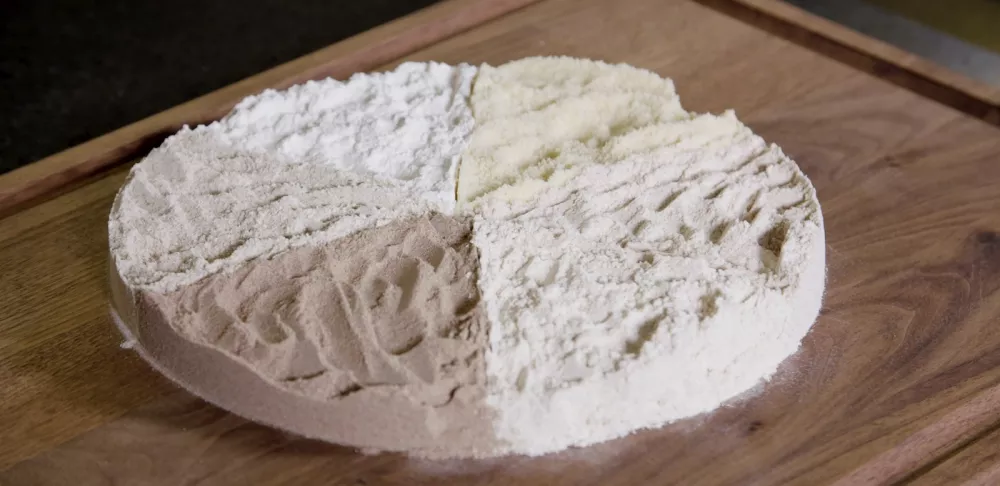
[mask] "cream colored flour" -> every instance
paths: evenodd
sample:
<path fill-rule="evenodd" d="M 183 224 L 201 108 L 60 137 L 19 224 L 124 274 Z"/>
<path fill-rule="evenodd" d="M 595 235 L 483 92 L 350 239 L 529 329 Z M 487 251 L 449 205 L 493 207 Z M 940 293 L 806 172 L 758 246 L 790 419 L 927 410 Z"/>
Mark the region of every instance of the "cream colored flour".
<path fill-rule="evenodd" d="M 581 165 L 614 159 L 613 140 L 681 118 L 685 115 L 671 81 L 661 78 L 653 73 L 622 64 L 614 65 L 594 61 L 561 57 L 557 58 L 529 58 L 512 62 L 499 67 L 481 66 L 471 101 L 475 115 L 476 126 L 463 157 L 457 192 L 459 203 L 467 203 L 496 190 L 506 199 L 526 199 L 543 190 L 547 183 L 571 179 Z"/>

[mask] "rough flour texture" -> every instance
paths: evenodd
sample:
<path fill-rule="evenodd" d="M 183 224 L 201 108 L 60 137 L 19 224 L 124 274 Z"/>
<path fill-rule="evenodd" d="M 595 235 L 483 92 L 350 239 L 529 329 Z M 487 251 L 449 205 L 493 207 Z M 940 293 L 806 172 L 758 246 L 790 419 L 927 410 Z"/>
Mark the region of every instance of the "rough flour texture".
<path fill-rule="evenodd" d="M 181 132 L 137 166 L 117 199 L 110 223 L 115 307 L 142 354 L 161 370 L 196 393 L 248 417 L 324 440 L 437 457 L 540 454 L 602 441 L 711 410 L 769 378 L 798 347 L 819 311 L 825 277 L 823 222 L 814 189 L 792 161 L 737 120 L 734 114 L 698 115 L 683 111 L 671 81 L 633 67 L 566 58 L 531 58 L 493 68 L 409 63 L 390 73 L 314 83 L 249 98 L 220 123 Z"/>
<path fill-rule="evenodd" d="M 649 427 L 708 411 L 772 374 L 783 359 L 794 352 L 818 312 L 823 285 L 823 244 L 817 210 L 805 179 L 776 148 L 768 148 L 755 137 L 736 141 L 724 135 L 696 150 L 664 148 L 613 164 L 585 167 L 578 177 L 526 205 L 490 205 L 476 221 L 475 243 L 481 250 L 480 286 L 492 327 L 487 362 L 490 404 L 498 411 L 498 435 L 519 450 L 540 453 L 621 436 L 639 427 Z"/>

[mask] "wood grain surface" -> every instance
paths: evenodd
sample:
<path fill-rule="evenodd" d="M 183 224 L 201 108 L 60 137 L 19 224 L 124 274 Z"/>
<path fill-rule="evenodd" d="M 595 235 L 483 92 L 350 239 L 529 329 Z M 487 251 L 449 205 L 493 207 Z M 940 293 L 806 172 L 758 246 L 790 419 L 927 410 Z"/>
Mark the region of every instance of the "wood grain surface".
<path fill-rule="evenodd" d="M 934 80 L 996 106 L 1000 106 L 1000 88 L 962 75 L 886 42 L 864 35 L 838 23 L 826 19 L 780 0 L 734 0 L 740 3 L 762 12 L 770 16 L 787 21 L 861 51 L 871 56 L 913 71 L 924 77 Z M 937 1 L 939 10 L 950 8 Z M 960 7 L 951 5 L 952 9 Z"/>
<path fill-rule="evenodd" d="M 60 189 L 101 171 L 128 161 L 161 143 L 164 138 L 186 124 L 194 125 L 213 121 L 225 115 L 240 99 L 268 88 L 282 88 L 308 80 L 329 77 L 342 78 L 355 72 L 371 70 L 379 65 L 478 25 L 503 14 L 533 3 L 538 0 L 448 0 L 427 8 L 205 95 L 29 165 L 0 175 L 0 216 L 6 215 L 37 198 L 54 195 Z"/>
<path fill-rule="evenodd" d="M 964 447 L 952 452 L 935 463 L 929 465 L 923 473 L 915 476 L 911 484 L 915 486 L 946 486 L 960 484 L 971 486 L 995 486 L 1000 484 L 1000 427 L 995 426 L 988 430 L 977 440 Z"/>
<path fill-rule="evenodd" d="M 996 27 L 1000 19 L 1000 3 L 995 0 L 969 0 L 929 1 L 915 2 L 911 0 L 867 0 L 868 3 L 928 26 L 972 44 L 1000 53 L 1000 30 Z"/>
<path fill-rule="evenodd" d="M 783 365 L 776 378 L 746 398 L 706 415 L 596 446 L 538 458 L 429 462 L 392 454 L 365 456 L 345 448 L 304 440 L 242 420 L 177 390 L 124 350 L 106 318 L 106 216 L 115 191 L 124 177 L 123 168 L 100 176 L 72 191 L 0 219 L 0 485 L 118 484 L 393 485 L 433 484 L 524 485 L 792 484 L 885 484 L 903 480 L 945 485 L 953 478 L 990 484 L 998 476 L 995 452 L 1000 424 L 1000 194 L 1000 129 L 748 24 L 704 4 L 687 0 L 545 0 L 409 55 L 405 59 L 500 63 L 527 55 L 562 54 L 632 63 L 673 78 L 688 110 L 717 112 L 729 107 L 763 137 L 781 145 L 815 183 L 824 211 L 828 241 L 828 288 L 822 315 L 798 353 Z"/>
<path fill-rule="evenodd" d="M 756 24 L 772 33 L 807 46 L 828 56 L 863 70 L 876 73 L 883 79 L 1000 126 L 1000 88 L 979 81 L 955 72 L 886 42 L 870 37 L 780 0 L 698 0 L 703 3 L 732 14 L 745 21 Z"/>

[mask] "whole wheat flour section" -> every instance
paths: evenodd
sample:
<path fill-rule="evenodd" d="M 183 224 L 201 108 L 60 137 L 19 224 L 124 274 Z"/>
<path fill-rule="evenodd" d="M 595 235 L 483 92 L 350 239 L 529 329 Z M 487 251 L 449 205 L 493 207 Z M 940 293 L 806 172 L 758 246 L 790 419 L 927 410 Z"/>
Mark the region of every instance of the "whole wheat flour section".
<path fill-rule="evenodd" d="M 424 457 L 493 456 L 499 447 L 492 429 L 492 412 L 484 405 L 485 364 L 484 357 L 488 328 L 476 289 L 477 253 L 470 241 L 471 224 L 466 220 L 434 214 L 364 230 L 319 246 L 295 248 L 266 260 L 246 263 L 229 273 L 218 273 L 170 293 L 130 289 L 112 274 L 112 294 L 122 330 L 137 343 L 137 350 L 163 373 L 200 397 L 249 418 L 309 437 L 375 451 L 404 451 Z"/>
<path fill-rule="evenodd" d="M 825 277 L 823 220 L 814 189 L 792 160 L 757 136 L 730 112 L 714 115 L 685 112 L 671 80 L 632 66 L 569 58 L 527 58 L 496 67 L 407 62 L 390 72 L 315 82 L 249 97 L 220 122 L 180 131 L 135 167 L 116 199 L 109 221 L 113 310 L 124 334 L 153 366 L 199 396 L 251 419 L 322 440 L 373 450 L 395 450 L 428 457 L 536 455 L 607 440 L 715 409 L 770 377 L 799 344 L 819 312 Z"/>

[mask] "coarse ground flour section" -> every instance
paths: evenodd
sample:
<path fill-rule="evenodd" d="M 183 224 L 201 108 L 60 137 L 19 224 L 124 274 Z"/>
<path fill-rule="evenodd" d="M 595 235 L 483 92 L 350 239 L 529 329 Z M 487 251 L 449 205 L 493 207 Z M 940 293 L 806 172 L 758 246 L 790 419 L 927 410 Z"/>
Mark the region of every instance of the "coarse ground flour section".
<path fill-rule="evenodd" d="M 497 67 L 407 63 L 391 72 L 316 82 L 250 97 L 219 123 L 181 131 L 134 168 L 117 199 L 109 223 L 117 310 L 141 352 L 166 374 L 210 400 L 250 418 L 332 442 L 439 457 L 545 453 L 606 440 L 714 409 L 771 376 L 786 357 L 795 352 L 818 313 L 824 282 L 823 218 L 812 185 L 781 150 L 756 136 L 732 114 L 696 115 L 684 111 L 671 81 L 635 67 L 568 58 L 529 58 Z M 468 240 L 435 241 L 443 216 L 472 224 Z M 337 252 L 367 238 L 373 243 L 353 260 Z M 399 333 L 388 326 L 393 307 L 399 307 Z M 474 257 L 456 267 L 453 253 Z"/>

